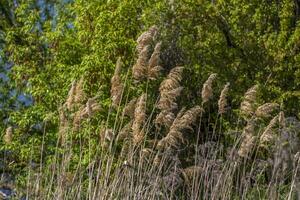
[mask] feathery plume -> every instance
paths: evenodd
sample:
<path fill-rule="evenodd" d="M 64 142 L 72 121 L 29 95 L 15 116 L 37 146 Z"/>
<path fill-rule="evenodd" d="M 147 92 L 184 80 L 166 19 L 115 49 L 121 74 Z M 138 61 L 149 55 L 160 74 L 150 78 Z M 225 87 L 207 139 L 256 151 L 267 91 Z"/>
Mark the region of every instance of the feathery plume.
<path fill-rule="evenodd" d="M 261 146 L 268 142 L 273 141 L 274 139 L 274 137 L 273 130 L 276 125 L 279 121 L 279 115 L 276 115 L 270 122 L 264 131 L 260 138 L 260 144 Z"/>
<path fill-rule="evenodd" d="M 114 108 L 118 107 L 120 103 L 122 98 L 123 88 L 124 88 L 123 84 L 121 80 L 120 73 L 121 75 L 121 68 L 122 64 L 121 62 L 121 58 L 118 58 L 116 65 L 115 71 L 113 76 L 111 80 L 111 94 L 112 104 Z"/>
<path fill-rule="evenodd" d="M 74 131 L 78 131 L 80 127 L 81 121 L 84 119 L 90 118 L 91 117 L 97 112 L 101 110 L 101 106 L 96 102 L 96 98 L 98 97 L 94 97 L 89 99 L 88 100 L 85 106 L 81 106 L 78 111 L 74 114 L 73 123 L 73 129 Z"/>
<path fill-rule="evenodd" d="M 160 85 L 159 92 L 160 90 L 160 98 L 158 102 L 157 107 L 162 111 L 156 116 L 155 123 L 156 127 L 159 127 L 160 125 L 164 125 L 168 128 L 170 127 L 175 117 L 173 111 L 177 109 L 178 107 L 177 103 L 176 102 L 177 97 L 181 95 L 180 94 L 183 89 L 184 88 L 180 86 L 180 80 L 181 82 L 182 78 L 183 67 L 174 67 L 170 72 L 167 77 Z"/>
<path fill-rule="evenodd" d="M 155 45 L 155 46 L 154 50 L 149 60 L 149 62 L 148 66 L 150 69 L 154 67 L 159 66 L 160 62 L 160 58 L 161 44 L 163 43 L 159 42 Z"/>
<path fill-rule="evenodd" d="M 240 108 L 243 114 L 250 116 L 254 114 L 254 104 L 256 100 L 258 86 L 256 85 L 252 87 L 245 93 L 244 98 L 244 99 L 241 104 Z"/>
<path fill-rule="evenodd" d="M 123 110 L 123 115 L 130 116 L 128 117 L 132 118 L 134 117 L 134 113 L 135 107 L 137 100 L 137 98 L 132 98 L 134 99 L 130 100 L 129 104 L 128 102 L 127 104 Z"/>
<path fill-rule="evenodd" d="M 161 92 L 161 94 L 157 107 L 161 110 L 165 110 L 169 111 L 176 110 L 178 107 L 176 102 L 175 102 L 178 96 L 180 96 L 180 94 L 183 89 L 183 87 L 179 87 L 169 91 L 165 91 Z"/>
<path fill-rule="evenodd" d="M 193 180 L 195 177 L 199 177 L 203 171 L 203 168 L 200 166 L 191 166 L 181 170 L 182 175 L 185 181 L 186 186 L 187 185 L 191 185 Z"/>
<path fill-rule="evenodd" d="M 101 129 L 100 132 L 101 145 L 104 149 L 108 147 L 112 141 L 114 137 L 114 133 L 112 129 L 110 129 L 104 128 L 106 129 Z"/>
<path fill-rule="evenodd" d="M 65 142 L 66 133 L 68 129 L 69 125 L 66 114 L 65 113 L 62 106 L 61 108 L 60 106 L 59 111 L 59 137 L 61 141 L 62 144 L 66 143 Z"/>
<path fill-rule="evenodd" d="M 258 107 L 256 111 L 255 110 L 255 115 L 258 117 L 265 118 L 270 117 L 270 115 L 273 111 L 279 107 L 280 106 L 276 103 L 266 103 Z"/>
<path fill-rule="evenodd" d="M 144 47 L 140 53 L 137 60 L 132 69 L 133 78 L 136 80 L 140 80 L 139 81 L 143 79 L 147 76 L 148 56 L 149 49 L 149 45 L 148 45 Z"/>
<path fill-rule="evenodd" d="M 132 129 L 133 139 L 134 144 L 139 144 L 144 138 L 144 134 L 143 127 L 146 117 L 146 101 L 147 97 L 146 94 L 142 94 L 138 100 L 135 110 L 134 115 L 134 120 L 132 125 Z"/>
<path fill-rule="evenodd" d="M 279 118 L 278 121 L 279 119 L 279 124 L 281 127 L 285 127 L 286 125 L 285 120 L 286 122 L 285 117 L 285 115 L 283 111 L 282 110 L 279 114 Z"/>
<path fill-rule="evenodd" d="M 238 152 L 238 155 L 241 157 L 246 158 L 252 149 L 255 143 L 255 141 L 256 137 L 252 135 L 245 135 L 245 136 L 242 143 L 240 148 Z"/>
<path fill-rule="evenodd" d="M 244 157 L 244 158 L 248 156 L 248 155 L 252 149 L 255 143 L 254 144 L 256 137 L 253 135 L 255 131 L 255 125 L 256 125 L 254 120 L 250 120 L 249 122 L 248 120 L 247 126 L 244 128 L 243 133 L 243 139 L 240 148 L 238 152 L 238 154 L 240 157 Z"/>
<path fill-rule="evenodd" d="M 83 85 L 84 81 L 83 76 L 76 85 L 76 87 L 74 99 L 74 103 L 77 104 L 81 104 L 85 98 L 85 95 L 83 89 Z"/>
<path fill-rule="evenodd" d="M 183 131 L 189 129 L 189 130 L 193 130 L 191 126 L 196 120 L 199 115 L 203 110 L 200 106 L 196 106 L 182 114 L 182 112 L 179 113 L 171 126 L 169 131 L 167 135 L 158 142 L 157 147 L 160 150 L 167 148 L 177 149 L 181 146 L 179 145 L 185 144 L 185 139 L 183 135 Z"/>
<path fill-rule="evenodd" d="M 155 124 L 158 128 L 158 125 L 163 125 L 161 124 L 165 125 L 168 129 L 171 126 L 175 118 L 174 112 L 173 114 L 172 112 L 165 110 L 164 110 L 160 112 L 157 116 L 155 120 Z"/>
<path fill-rule="evenodd" d="M 228 104 L 227 99 L 228 94 L 229 90 L 230 83 L 227 83 L 224 87 L 222 91 L 221 92 L 220 99 L 219 97 L 218 104 L 218 113 L 220 114 L 224 114 L 226 112 L 227 108 L 226 108 Z"/>
<path fill-rule="evenodd" d="M 74 100 L 76 93 L 77 82 L 75 81 L 73 81 L 72 84 L 71 88 L 68 93 L 68 97 L 65 103 L 65 107 L 66 106 L 68 110 L 71 110 L 74 104 Z"/>
<path fill-rule="evenodd" d="M 117 137 L 117 141 L 121 141 L 126 139 L 130 137 L 131 137 L 132 126 L 133 122 L 131 121 L 125 125 L 119 132 Z"/>
<path fill-rule="evenodd" d="M 6 144 L 10 144 L 12 142 L 13 134 L 13 129 L 11 126 L 7 128 L 5 132 L 5 134 L 3 138 L 3 139 Z"/>
<path fill-rule="evenodd" d="M 137 47 L 136 47 L 139 54 L 141 53 L 141 52 L 144 48 L 144 47 L 148 45 L 152 42 L 153 42 L 154 38 L 157 34 L 158 33 L 158 29 L 155 25 L 151 27 L 146 31 L 139 36 L 137 40 Z"/>
<path fill-rule="evenodd" d="M 202 102 L 203 104 L 209 101 L 209 100 L 212 96 L 213 95 L 212 84 L 215 79 L 218 76 L 216 75 L 218 74 L 214 73 L 212 74 L 211 74 L 207 80 L 203 85 L 202 92 L 201 90 Z"/>
<path fill-rule="evenodd" d="M 169 91 L 177 88 L 180 87 L 180 82 L 182 79 L 183 67 L 178 66 L 174 68 L 170 71 L 170 72 L 167 77 L 160 85 L 159 90 L 161 93 L 165 91 Z"/>
<path fill-rule="evenodd" d="M 160 64 L 160 58 L 161 42 L 157 43 L 151 56 L 148 63 L 147 74 L 148 78 L 152 80 L 156 79 L 159 75 L 162 68 L 159 64 Z"/>

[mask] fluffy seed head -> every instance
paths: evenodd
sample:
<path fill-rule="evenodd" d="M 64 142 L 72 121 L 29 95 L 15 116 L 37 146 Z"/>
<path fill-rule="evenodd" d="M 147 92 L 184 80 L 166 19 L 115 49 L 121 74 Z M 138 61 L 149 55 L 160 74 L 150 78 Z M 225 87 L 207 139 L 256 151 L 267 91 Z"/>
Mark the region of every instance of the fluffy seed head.
<path fill-rule="evenodd" d="M 85 95 L 83 89 L 83 85 L 84 81 L 83 76 L 76 85 L 76 89 L 75 93 L 74 102 L 76 104 L 81 104 L 85 98 Z"/>
<path fill-rule="evenodd" d="M 270 117 L 270 114 L 280 106 L 276 103 L 266 103 L 258 107 L 255 113 L 256 116 L 259 117 L 263 118 L 266 117 L 264 118 Z"/>
<path fill-rule="evenodd" d="M 135 64 L 132 69 L 133 78 L 136 80 L 140 81 L 146 77 L 147 75 L 148 58 L 149 46 L 150 45 L 146 45 L 141 51 Z"/>
<path fill-rule="evenodd" d="M 228 104 L 227 99 L 228 94 L 229 90 L 230 83 L 227 83 L 224 87 L 222 91 L 221 92 L 220 99 L 219 97 L 218 104 L 218 108 L 219 108 L 218 112 L 219 114 L 223 114 L 225 113 L 227 109 L 226 108 Z"/>
<path fill-rule="evenodd" d="M 279 120 L 279 115 L 276 115 L 270 122 L 264 131 L 260 138 L 260 145 L 264 145 L 266 143 L 273 141 L 275 136 L 273 133 L 274 127 L 275 129 L 276 124 L 278 124 Z"/>
<path fill-rule="evenodd" d="M 256 101 L 257 92 L 258 86 L 256 85 L 247 90 L 244 96 L 244 100 L 242 101 L 241 106 L 240 108 L 242 113 L 246 115 L 250 116 L 254 114 L 254 104 Z"/>
<path fill-rule="evenodd" d="M 283 111 L 282 110 L 279 114 L 279 120 L 278 118 L 279 122 L 279 123 L 281 127 L 285 127 L 286 125 L 285 120 L 285 116 Z"/>
<path fill-rule="evenodd" d="M 159 113 L 156 117 L 155 122 L 156 127 L 159 127 L 159 125 L 163 125 L 168 128 L 171 126 L 175 118 L 174 112 L 173 114 L 172 112 L 165 110 L 163 110 L 163 111 Z"/>
<path fill-rule="evenodd" d="M 119 132 L 117 138 L 118 141 L 122 141 L 130 137 L 131 137 L 132 126 L 133 122 L 131 121 L 125 125 Z"/>
<path fill-rule="evenodd" d="M 250 120 L 249 122 L 248 120 L 247 126 L 244 128 L 242 138 L 243 136 L 243 139 L 240 148 L 238 152 L 238 156 L 246 158 L 254 146 L 256 137 L 253 135 L 255 131 L 255 125 L 256 125 L 254 120 Z"/>
<path fill-rule="evenodd" d="M 151 44 L 151 41 L 152 43 L 154 39 L 158 32 L 158 29 L 155 25 L 151 27 L 146 31 L 139 36 L 137 40 L 137 47 L 136 47 L 139 54 L 140 54 L 140 53 L 144 48 L 146 46 L 150 44 Z"/>
<path fill-rule="evenodd" d="M 255 141 L 256 137 L 252 135 L 248 135 L 247 133 L 244 138 L 240 147 L 239 152 L 238 150 L 238 155 L 241 157 L 246 158 L 253 148 L 255 144 Z"/>
<path fill-rule="evenodd" d="M 173 68 L 170 72 L 167 77 L 160 85 L 159 91 L 161 92 L 165 91 L 169 91 L 177 88 L 180 87 L 180 82 L 182 79 L 183 67 L 178 67 L 180 66 Z"/>
<path fill-rule="evenodd" d="M 13 129 L 11 126 L 7 128 L 5 132 L 5 134 L 3 139 L 6 144 L 10 144 L 12 142 L 13 134 Z"/>
<path fill-rule="evenodd" d="M 202 102 L 203 104 L 209 101 L 209 100 L 212 96 L 213 95 L 212 84 L 215 79 L 217 76 L 217 74 L 213 73 L 215 74 L 211 74 L 207 80 L 203 85 L 202 92 L 201 90 Z"/>
<path fill-rule="evenodd" d="M 154 50 L 149 60 L 149 62 L 148 66 L 150 69 L 154 67 L 159 66 L 160 62 L 160 58 L 161 44 L 163 43 L 159 42 L 155 45 L 155 46 Z"/>
<path fill-rule="evenodd" d="M 68 93 L 68 97 L 65 103 L 65 107 L 66 106 L 68 110 L 71 110 L 73 106 L 74 102 L 74 100 L 76 92 L 76 88 L 77 84 L 75 80 L 74 82 L 73 80 L 71 88 Z"/>
<path fill-rule="evenodd" d="M 140 98 L 138 99 L 134 114 L 134 119 L 132 127 L 133 139 L 134 144 L 139 144 L 144 138 L 144 134 L 143 127 L 146 117 L 146 101 L 147 97 L 146 94 L 142 94 Z"/>
<path fill-rule="evenodd" d="M 130 100 L 129 104 L 128 102 L 127 104 L 123 110 L 123 115 L 130 116 L 128 117 L 133 118 L 134 116 L 135 108 L 137 100 L 136 98 L 132 98 L 134 99 Z"/>
<path fill-rule="evenodd" d="M 204 111 L 203 110 L 200 106 L 195 106 L 189 110 L 184 113 L 183 112 L 179 112 L 176 118 L 173 122 L 167 135 L 159 141 L 157 145 L 157 149 L 162 150 L 168 148 L 174 149 L 178 149 L 182 144 L 185 144 L 185 138 L 183 134 L 183 131 L 187 129 L 192 130 L 192 129 L 191 125 L 195 122 L 200 113 Z"/>
<path fill-rule="evenodd" d="M 160 63 L 160 57 L 161 47 L 162 43 L 160 42 L 158 42 L 155 46 L 154 50 L 149 60 L 149 68 L 152 68 L 159 65 Z"/>
<path fill-rule="evenodd" d="M 121 101 L 122 97 L 123 90 L 124 88 L 123 84 L 121 80 L 121 70 L 122 62 L 121 64 L 121 59 L 120 57 L 117 61 L 115 71 L 113 76 L 111 80 L 111 95 L 112 103 L 113 107 L 117 108 L 119 105 Z"/>

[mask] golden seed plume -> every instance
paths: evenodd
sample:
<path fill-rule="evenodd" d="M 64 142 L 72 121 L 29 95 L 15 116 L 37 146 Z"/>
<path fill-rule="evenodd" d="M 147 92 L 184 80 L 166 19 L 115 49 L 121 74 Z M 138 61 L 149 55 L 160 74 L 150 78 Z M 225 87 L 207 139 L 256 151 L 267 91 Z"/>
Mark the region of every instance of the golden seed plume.
<path fill-rule="evenodd" d="M 199 177 L 202 173 L 203 172 L 203 168 L 200 166 L 191 166 L 181 170 L 182 176 L 183 174 L 184 180 L 186 185 L 190 185 L 192 184 L 195 177 Z"/>
<path fill-rule="evenodd" d="M 218 112 L 219 114 L 223 114 L 227 111 L 228 101 L 227 103 L 227 98 L 229 90 L 230 83 L 227 83 L 224 87 L 222 91 L 221 92 L 220 99 L 219 97 L 218 104 Z"/>
<path fill-rule="evenodd" d="M 165 125 L 168 129 L 171 126 L 175 118 L 174 112 L 173 114 L 172 112 L 165 110 L 162 111 L 156 116 L 155 123 L 156 126 L 159 127 L 159 125 Z"/>
<path fill-rule="evenodd" d="M 160 110 L 164 110 L 171 111 L 175 110 L 179 107 L 178 106 L 176 102 L 177 97 L 180 96 L 181 92 L 183 89 L 183 87 L 179 87 L 169 91 L 165 91 L 161 92 L 161 95 L 157 106 Z"/>
<path fill-rule="evenodd" d="M 195 106 L 189 110 L 183 113 L 184 112 L 179 112 L 176 118 L 173 122 L 167 135 L 158 142 L 157 147 L 158 150 L 162 150 L 167 148 L 178 149 L 181 145 L 187 143 L 183 134 L 183 130 L 193 130 L 191 126 L 196 120 L 197 118 L 203 110 L 200 106 Z"/>
<path fill-rule="evenodd" d="M 213 95 L 212 84 L 215 79 L 216 79 L 217 75 L 216 73 L 212 74 L 211 74 L 207 80 L 203 85 L 201 93 L 202 99 L 202 104 L 203 104 L 209 101 L 209 100 L 212 96 Z"/>
<path fill-rule="evenodd" d="M 279 124 L 281 127 L 285 127 L 286 126 L 285 119 L 285 115 L 283 111 L 282 110 L 279 114 L 279 118 L 278 121 L 279 119 Z"/>
<path fill-rule="evenodd" d="M 175 117 L 174 113 L 173 112 L 178 109 L 178 104 L 177 106 L 176 100 L 180 95 L 180 94 L 183 89 L 184 88 L 180 86 L 180 80 L 181 82 L 182 78 L 183 67 L 174 67 L 170 72 L 167 77 L 160 85 L 159 92 L 160 90 L 160 97 L 157 106 L 161 111 L 156 117 L 155 122 L 156 127 L 160 127 L 158 126 L 163 125 L 168 128 L 170 127 Z"/>
<path fill-rule="evenodd" d="M 160 65 L 160 56 L 161 46 L 161 42 L 157 43 L 151 56 L 148 63 L 147 74 L 148 78 L 152 80 L 156 79 L 159 75 L 162 68 Z"/>
<path fill-rule="evenodd" d="M 279 115 L 276 115 L 270 122 L 264 131 L 260 138 L 260 145 L 262 146 L 266 143 L 273 141 L 275 136 L 273 133 L 274 129 L 276 125 L 277 123 L 278 125 L 279 119 Z"/>
<path fill-rule="evenodd" d="M 117 141 L 122 141 L 126 139 L 131 137 L 132 126 L 133 122 L 131 121 L 125 125 L 119 132 L 117 136 Z"/>
<path fill-rule="evenodd" d="M 63 106 L 59 108 L 59 140 L 60 140 L 62 144 L 64 144 L 66 139 L 66 134 L 69 127 L 69 122 L 68 122 L 66 114 L 64 110 L 64 107 Z"/>
<path fill-rule="evenodd" d="M 10 144 L 12 142 L 13 134 L 13 129 L 11 126 L 7 128 L 5 132 L 5 134 L 3 138 L 3 139 L 6 144 Z"/>
<path fill-rule="evenodd" d="M 140 53 L 136 62 L 132 68 L 132 74 L 134 79 L 140 81 L 146 77 L 147 75 L 148 58 L 149 46 L 150 45 L 148 45 L 144 47 Z"/>
<path fill-rule="evenodd" d="M 142 94 L 138 100 L 137 103 L 134 114 L 134 120 L 132 125 L 133 143 L 136 145 L 143 141 L 144 137 L 144 133 L 143 126 L 146 119 L 146 102 L 147 98 L 146 94 Z"/>
<path fill-rule="evenodd" d="M 137 52 L 140 54 L 143 49 L 144 49 L 144 47 L 150 44 L 151 44 L 151 41 L 152 43 L 154 39 L 158 32 L 158 29 L 155 25 L 151 27 L 146 31 L 139 36 L 137 40 Z"/>
<path fill-rule="evenodd" d="M 174 68 L 170 71 L 170 72 L 165 80 L 160 84 L 159 91 L 161 92 L 165 91 L 169 91 L 177 88 L 180 87 L 180 82 L 182 79 L 183 67 L 178 66 Z"/>
<path fill-rule="evenodd" d="M 116 65 L 115 71 L 113 76 L 111 80 L 111 91 L 112 106 L 116 108 L 118 107 L 121 101 L 122 97 L 123 90 L 124 88 L 123 84 L 121 80 L 121 67 L 122 65 L 121 58 L 118 58 Z"/>
<path fill-rule="evenodd" d="M 160 58 L 161 44 L 163 43 L 159 42 L 155 45 L 155 46 L 154 50 L 149 60 L 149 62 L 148 67 L 151 68 L 158 66 L 160 63 Z"/>
<path fill-rule="evenodd" d="M 245 136 L 238 152 L 238 155 L 241 157 L 246 158 L 250 152 L 253 148 L 255 144 L 255 141 L 256 137 L 252 135 L 245 135 Z"/>
<path fill-rule="evenodd" d="M 254 136 L 256 123 L 255 122 L 253 119 L 248 121 L 246 127 L 244 128 L 242 136 L 243 138 L 240 148 L 238 152 L 238 155 L 241 157 L 247 157 L 250 152 L 253 148 L 254 144 L 255 146 L 255 141 L 256 137 Z"/>
<path fill-rule="evenodd" d="M 123 110 L 123 115 L 130 116 L 128 117 L 133 118 L 134 116 L 135 107 L 137 100 L 137 98 L 132 98 L 134 99 L 130 100 L 129 104 L 128 102 L 127 104 Z"/>
<path fill-rule="evenodd" d="M 78 111 L 74 114 L 73 123 L 73 129 L 74 131 L 78 131 L 80 127 L 81 121 L 88 118 L 92 117 L 95 113 L 101 110 L 101 106 L 96 102 L 96 98 L 98 97 L 93 97 L 95 98 L 89 98 L 85 106 L 81 106 Z"/>
<path fill-rule="evenodd" d="M 76 85 L 76 87 L 74 99 L 74 103 L 77 104 L 82 104 L 82 102 L 83 102 L 85 98 L 85 94 L 83 90 L 83 88 L 84 78 L 82 77 Z"/>
<path fill-rule="evenodd" d="M 242 113 L 246 115 L 251 116 L 254 114 L 254 104 L 256 101 L 258 86 L 256 85 L 252 87 L 245 93 L 244 98 L 244 99 L 241 104 L 240 109 Z"/>
<path fill-rule="evenodd" d="M 258 117 L 264 118 L 265 116 L 265 118 L 270 117 L 271 113 L 278 108 L 279 108 L 279 105 L 276 103 L 266 103 L 258 107 L 256 111 L 255 110 L 255 115 Z"/>
<path fill-rule="evenodd" d="M 103 148 L 105 149 L 108 148 L 114 137 L 114 131 L 111 129 L 104 128 L 100 130 L 100 137 L 102 149 Z"/>
<path fill-rule="evenodd" d="M 74 100 L 76 93 L 77 82 L 75 81 L 73 81 L 72 84 L 70 91 L 69 89 L 68 97 L 65 103 L 65 107 L 66 106 L 68 110 L 71 110 L 74 104 Z"/>

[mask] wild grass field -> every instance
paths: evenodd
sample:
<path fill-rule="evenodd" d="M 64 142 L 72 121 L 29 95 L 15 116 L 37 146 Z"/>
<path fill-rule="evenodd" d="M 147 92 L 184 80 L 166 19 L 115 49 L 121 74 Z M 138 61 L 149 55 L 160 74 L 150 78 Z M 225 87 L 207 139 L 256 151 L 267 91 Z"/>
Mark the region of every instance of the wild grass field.
<path fill-rule="evenodd" d="M 3 67 L 0 98 L 2 138 L 0 142 L 0 199 L 45 200 L 83 199 L 96 200 L 162 200 L 241 199 L 300 200 L 300 122 L 299 75 L 298 50 L 299 38 L 298 13 L 300 5 L 298 1 L 267 2 L 257 1 L 251 3 L 240 0 L 220 1 L 159 1 L 155 2 L 125 1 L 86 2 L 79 0 L 67 2 L 30 1 L 0 2 L 3 27 L 0 26 L 1 60 Z"/>

